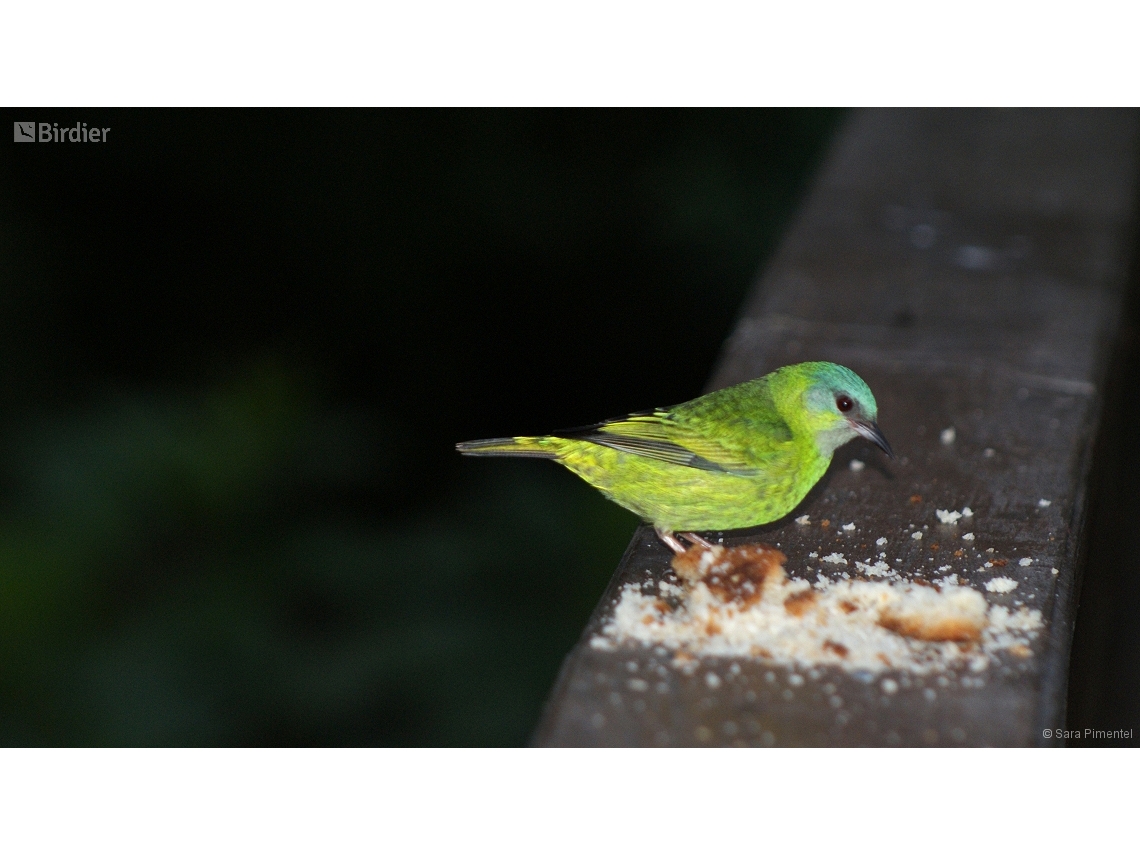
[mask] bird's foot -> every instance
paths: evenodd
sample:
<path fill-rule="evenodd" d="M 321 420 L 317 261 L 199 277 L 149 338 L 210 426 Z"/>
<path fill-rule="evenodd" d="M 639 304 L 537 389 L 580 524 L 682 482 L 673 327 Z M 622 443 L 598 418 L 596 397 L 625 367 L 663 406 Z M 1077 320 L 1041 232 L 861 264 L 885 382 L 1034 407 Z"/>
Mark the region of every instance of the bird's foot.
<path fill-rule="evenodd" d="M 687 550 L 686 546 L 670 531 L 655 525 L 655 531 L 660 540 L 678 555 L 684 554 Z"/>
<path fill-rule="evenodd" d="M 682 532 L 678 535 L 691 543 L 702 547 L 705 549 L 712 549 L 714 545 L 710 542 L 696 533 L 690 532 Z"/>
<path fill-rule="evenodd" d="M 699 535 L 691 532 L 680 532 L 675 535 L 672 531 L 655 526 L 655 531 L 658 537 L 671 549 L 678 555 L 685 553 L 688 549 L 681 539 L 707 550 L 715 548 L 713 544 Z"/>

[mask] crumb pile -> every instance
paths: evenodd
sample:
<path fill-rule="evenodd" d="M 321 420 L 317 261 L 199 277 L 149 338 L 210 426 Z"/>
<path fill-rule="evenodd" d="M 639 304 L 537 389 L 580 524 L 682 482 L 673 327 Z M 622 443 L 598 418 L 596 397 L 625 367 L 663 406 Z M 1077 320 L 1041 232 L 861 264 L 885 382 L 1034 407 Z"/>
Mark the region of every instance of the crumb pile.
<path fill-rule="evenodd" d="M 612 616 L 592 644 L 603 649 L 625 641 L 662 646 L 682 654 L 759 658 L 788 666 L 835 665 L 851 670 L 903 669 L 919 675 L 964 667 L 977 673 L 989 667 L 991 657 L 1003 650 L 1021 658 L 1031 655 L 1029 644 L 1042 628 L 1041 612 L 1022 608 L 1014 612 L 1002 606 L 988 606 L 984 595 L 950 577 L 939 587 L 920 582 L 847 580 L 821 580 L 817 585 L 785 577 L 783 552 L 757 543 L 733 548 L 692 549 L 672 560 L 679 585 L 661 581 L 653 591 L 635 583 L 626 585 Z"/>

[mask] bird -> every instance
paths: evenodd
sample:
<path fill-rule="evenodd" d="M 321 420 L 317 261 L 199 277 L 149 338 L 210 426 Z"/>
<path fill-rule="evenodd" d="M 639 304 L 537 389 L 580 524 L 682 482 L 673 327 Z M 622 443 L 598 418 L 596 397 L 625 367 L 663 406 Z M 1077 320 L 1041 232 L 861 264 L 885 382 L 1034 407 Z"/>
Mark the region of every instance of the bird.
<path fill-rule="evenodd" d="M 641 412 L 543 436 L 522 436 L 459 442 L 455 448 L 464 455 L 538 458 L 556 461 L 655 528 L 658 538 L 678 555 L 688 550 L 680 538 L 705 549 L 712 545 L 698 533 L 754 527 L 781 519 L 796 508 L 827 470 L 835 450 L 858 436 L 870 440 L 893 459 L 892 449 L 877 423 L 877 403 L 868 385 L 853 371 L 836 363 L 816 361 L 787 365 L 764 376 L 718 390 L 681 404 Z"/>

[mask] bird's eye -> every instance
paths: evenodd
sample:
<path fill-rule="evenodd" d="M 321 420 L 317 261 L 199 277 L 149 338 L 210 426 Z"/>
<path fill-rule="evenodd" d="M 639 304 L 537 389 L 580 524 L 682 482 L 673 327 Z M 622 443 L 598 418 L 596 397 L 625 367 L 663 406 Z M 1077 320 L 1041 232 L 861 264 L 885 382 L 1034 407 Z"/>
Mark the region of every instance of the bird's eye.
<path fill-rule="evenodd" d="M 854 406 L 852 399 L 846 395 L 840 395 L 836 397 L 836 405 L 839 411 L 845 413 L 850 411 Z"/>

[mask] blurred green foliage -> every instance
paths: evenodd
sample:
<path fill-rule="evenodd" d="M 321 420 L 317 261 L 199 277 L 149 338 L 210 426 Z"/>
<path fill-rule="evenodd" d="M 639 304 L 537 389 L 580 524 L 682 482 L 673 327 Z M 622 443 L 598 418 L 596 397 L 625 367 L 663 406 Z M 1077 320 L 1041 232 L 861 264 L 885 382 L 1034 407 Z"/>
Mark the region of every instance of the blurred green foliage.
<path fill-rule="evenodd" d="M 104 146 L 8 146 L 0 191 L 0 742 L 7 744 L 218 745 L 507 745 L 525 742 L 563 657 L 575 641 L 633 531 L 636 520 L 557 467 L 528 461 L 465 461 L 452 451 L 455 440 L 555 429 L 697 395 L 758 264 L 775 243 L 839 115 L 831 111 L 471 111 L 289 112 L 33 111 L 36 121 L 87 122 L 115 128 Z"/>

